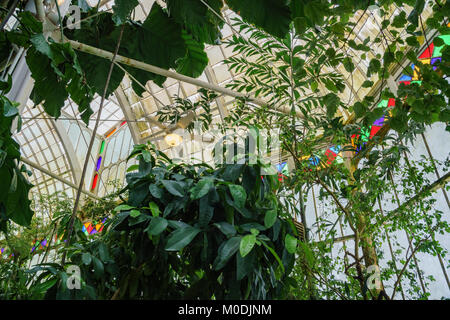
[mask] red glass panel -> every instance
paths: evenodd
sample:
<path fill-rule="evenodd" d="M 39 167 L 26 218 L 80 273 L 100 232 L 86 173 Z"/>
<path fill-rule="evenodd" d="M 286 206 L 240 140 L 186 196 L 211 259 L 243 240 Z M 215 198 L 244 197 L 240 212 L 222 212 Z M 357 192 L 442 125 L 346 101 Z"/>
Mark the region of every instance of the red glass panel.
<path fill-rule="evenodd" d="M 98 175 L 97 173 L 94 177 L 91 190 L 94 190 L 96 188 L 98 180 Z"/>
<path fill-rule="evenodd" d="M 425 51 L 420 55 L 418 59 L 427 59 L 431 58 L 433 53 L 434 47 L 434 43 L 431 43 L 427 49 L 425 49 Z"/>

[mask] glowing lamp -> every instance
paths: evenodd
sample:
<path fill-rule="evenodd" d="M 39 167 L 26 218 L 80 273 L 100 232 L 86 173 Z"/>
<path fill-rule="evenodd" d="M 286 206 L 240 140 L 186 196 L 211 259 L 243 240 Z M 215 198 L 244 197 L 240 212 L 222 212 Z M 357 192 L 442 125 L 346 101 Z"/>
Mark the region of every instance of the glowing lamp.
<path fill-rule="evenodd" d="M 166 135 L 164 139 L 167 144 L 171 147 L 173 147 L 177 146 L 182 143 L 183 140 L 181 136 L 180 135 L 173 133 L 169 133 L 171 134 Z"/>

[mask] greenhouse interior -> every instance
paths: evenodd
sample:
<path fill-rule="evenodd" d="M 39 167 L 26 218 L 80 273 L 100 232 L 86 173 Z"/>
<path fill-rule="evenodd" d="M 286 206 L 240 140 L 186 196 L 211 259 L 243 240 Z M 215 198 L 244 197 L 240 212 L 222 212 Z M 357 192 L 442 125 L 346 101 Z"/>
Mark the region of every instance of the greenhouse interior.
<path fill-rule="evenodd" d="M 450 2 L 439 0 L 0 0 L 0 257 L 0 300 L 450 300 L 450 183 Z"/>

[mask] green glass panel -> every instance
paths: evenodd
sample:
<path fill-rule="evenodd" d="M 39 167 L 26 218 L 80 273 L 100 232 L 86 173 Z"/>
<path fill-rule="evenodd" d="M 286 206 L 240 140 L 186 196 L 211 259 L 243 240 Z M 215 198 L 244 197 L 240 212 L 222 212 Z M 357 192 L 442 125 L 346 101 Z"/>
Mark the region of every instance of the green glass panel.
<path fill-rule="evenodd" d="M 432 57 L 441 57 L 442 55 L 442 50 L 444 47 L 445 46 L 441 46 L 439 47 L 435 47 L 433 53 Z M 444 40 L 444 41 L 446 45 L 450 45 L 450 35 L 442 35 L 438 37 Z"/>
<path fill-rule="evenodd" d="M 386 108 L 388 105 L 388 100 L 382 100 L 378 105 L 378 107 Z"/>

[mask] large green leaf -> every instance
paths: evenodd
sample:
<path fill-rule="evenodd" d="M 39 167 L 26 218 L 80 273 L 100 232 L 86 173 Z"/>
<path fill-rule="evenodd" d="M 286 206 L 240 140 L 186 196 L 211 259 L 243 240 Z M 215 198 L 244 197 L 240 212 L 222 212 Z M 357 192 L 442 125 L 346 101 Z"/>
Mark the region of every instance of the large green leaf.
<path fill-rule="evenodd" d="M 265 215 L 264 222 L 264 224 L 266 228 L 271 228 L 274 224 L 276 220 L 277 216 L 277 211 L 275 210 L 268 210 Z"/>
<path fill-rule="evenodd" d="M 252 251 L 244 257 L 243 258 L 240 254 L 236 256 L 236 276 L 238 281 L 242 280 L 243 278 L 254 271 L 255 267 L 254 263 L 256 259 L 256 255 L 254 251 Z"/>
<path fill-rule="evenodd" d="M 153 216 L 156 217 L 160 215 L 160 210 L 158 206 L 155 202 L 150 202 L 149 205 L 149 207 Z"/>
<path fill-rule="evenodd" d="M 185 42 L 187 50 L 186 55 L 182 58 L 177 60 L 177 66 L 176 71 L 187 76 L 197 78 L 202 74 L 208 63 L 208 59 L 207 55 L 204 51 L 204 44 L 195 40 L 189 33 L 188 35 L 184 30 L 182 36 Z"/>
<path fill-rule="evenodd" d="M 132 40 L 125 44 L 130 57 L 149 64 L 157 66 L 166 70 L 177 67 L 177 60 L 186 56 L 187 48 L 184 40 L 182 36 L 182 28 L 175 20 L 167 15 L 159 5 L 155 1 L 148 16 L 142 26 L 136 25 L 127 29 L 124 33 L 124 37 Z M 133 68 L 126 68 L 138 81 L 145 85 L 148 81 L 152 80 L 161 87 L 166 78 L 158 75 Z M 137 93 L 142 92 L 142 88 L 133 81 L 133 88 Z"/>
<path fill-rule="evenodd" d="M 175 19 L 179 24 L 183 26 L 192 34 L 194 38 L 203 43 L 204 42 L 211 44 L 215 44 L 220 37 L 220 28 L 223 24 L 222 20 L 204 4 L 200 1 L 196 0 L 166 0 L 169 15 Z M 220 0 L 204 0 L 216 13 L 221 14 L 221 10 L 223 6 L 223 2 Z"/>
<path fill-rule="evenodd" d="M 104 266 L 101 260 L 94 256 L 92 256 L 93 265 L 94 269 L 94 275 L 99 278 L 103 276 L 104 272 Z"/>
<path fill-rule="evenodd" d="M 223 268 L 231 257 L 238 251 L 242 237 L 238 236 L 235 236 L 226 241 L 219 249 L 218 254 L 214 262 L 214 268 L 215 270 L 219 270 Z"/>
<path fill-rule="evenodd" d="M 29 226 L 34 213 L 33 212 L 30 207 L 31 203 L 29 199 L 29 192 L 32 186 L 25 178 L 20 170 L 15 167 L 11 169 L 12 173 L 11 177 L 15 176 L 17 180 L 15 183 L 15 188 L 14 192 L 8 192 L 7 197 L 5 202 L 6 212 L 6 216 L 13 221 L 18 224 L 22 226 Z M 3 181 L 3 184 L 6 184 L 10 189 L 12 178 L 8 184 L 8 181 Z M 15 166 L 15 165 L 11 160 L 10 165 Z M 0 176 L 5 177 L 4 175 L 0 175 Z"/>
<path fill-rule="evenodd" d="M 416 0 L 415 3 L 413 10 L 410 13 L 407 19 L 409 21 L 413 24 L 413 25 L 418 26 L 419 17 L 424 9 L 426 1 L 424 0 Z"/>
<path fill-rule="evenodd" d="M 328 1 L 318 0 L 311 0 L 307 2 L 306 2 L 303 8 L 306 19 L 310 21 L 310 25 L 312 26 L 317 25 L 323 25 L 325 16 L 329 14 L 328 7 L 329 9 L 329 3 Z"/>
<path fill-rule="evenodd" d="M 104 13 L 98 16 L 92 11 L 86 14 L 96 15 L 88 19 L 84 19 L 81 25 L 81 29 L 65 30 L 69 38 L 91 46 L 111 52 L 115 51 L 120 32 L 115 26 L 110 13 Z M 79 62 L 84 73 L 88 84 L 98 95 L 102 96 L 105 88 L 107 77 L 111 64 L 110 60 L 102 58 L 83 52 L 77 52 Z M 114 67 L 106 94 L 108 98 L 120 84 L 125 74 L 120 68 Z M 120 54 L 126 55 L 128 52 L 121 46 Z M 123 39 L 126 39 L 125 30 Z M 129 42 L 130 37 L 128 40 L 122 42 Z"/>
<path fill-rule="evenodd" d="M 246 198 L 247 200 L 247 195 L 245 190 L 242 186 L 238 185 L 231 184 L 227 186 L 229 187 L 229 189 L 235 203 L 239 208 L 243 208 L 245 206 Z"/>
<path fill-rule="evenodd" d="M 160 199 L 163 195 L 163 189 L 159 188 L 156 184 L 152 184 L 149 186 L 149 190 L 153 197 Z"/>
<path fill-rule="evenodd" d="M 209 178 L 203 178 L 190 190 L 191 194 L 191 199 L 194 200 L 201 198 L 206 195 L 214 184 L 213 179 Z"/>
<path fill-rule="evenodd" d="M 82 254 L 82 262 L 86 265 L 90 265 L 92 261 L 92 257 L 90 253 L 86 252 Z"/>
<path fill-rule="evenodd" d="M 183 186 L 180 182 L 176 181 L 167 180 L 163 180 L 161 181 L 164 186 L 171 194 L 176 196 L 183 197 L 185 192 Z"/>
<path fill-rule="evenodd" d="M 178 251 L 182 249 L 190 243 L 201 230 L 193 227 L 191 226 L 185 226 L 174 231 L 169 235 L 165 249 L 165 250 L 170 251 Z"/>
<path fill-rule="evenodd" d="M 6 231 L 8 219 L 22 226 L 29 226 L 33 216 L 33 212 L 30 207 L 29 192 L 32 186 L 27 180 L 24 174 L 26 171 L 24 166 L 19 168 L 17 164 L 21 154 L 19 145 L 12 137 L 12 125 L 18 114 L 17 103 L 11 101 L 3 95 L 0 95 L 0 178 L 2 182 L 0 185 L 0 231 Z M 2 82 L 3 93 L 7 92 L 11 86 L 10 78 L 7 83 Z"/>
<path fill-rule="evenodd" d="M 298 240 L 293 236 L 289 234 L 286 234 L 285 241 L 285 246 L 287 251 L 292 254 L 295 253 L 295 252 L 297 248 Z"/>
<path fill-rule="evenodd" d="M 112 18 L 116 25 L 121 25 L 125 23 L 133 10 L 139 4 L 138 0 L 114 0 L 113 13 L 114 11 L 113 16 Z"/>
<path fill-rule="evenodd" d="M 271 34 L 280 38 L 284 38 L 288 31 L 291 20 L 291 15 L 289 7 L 287 5 L 285 0 L 248 0 L 244 1 L 240 0 L 226 0 L 226 2 L 232 10 L 241 15 L 242 18 L 248 22 L 256 25 Z"/>
<path fill-rule="evenodd" d="M 206 195 L 200 199 L 199 208 L 199 226 L 201 227 L 205 227 L 208 225 L 212 218 L 214 213 L 214 207 L 209 203 L 209 199 L 207 195 Z"/>
<path fill-rule="evenodd" d="M 20 17 L 21 25 L 26 27 L 31 33 L 37 33 L 35 34 L 43 33 L 43 24 L 38 20 L 36 18 L 32 12 L 28 11 L 23 11 L 18 14 L 19 19 Z"/>
<path fill-rule="evenodd" d="M 229 237 L 236 235 L 236 228 L 232 225 L 226 222 L 218 222 L 213 224 L 226 236 Z"/>
<path fill-rule="evenodd" d="M 35 48 L 31 47 L 27 52 L 26 60 L 31 72 L 31 75 L 35 81 L 35 85 L 31 94 L 31 98 L 35 104 L 39 104 L 44 101 L 43 107 L 47 114 L 56 118 L 60 116 L 62 108 L 68 97 L 68 94 L 65 87 L 65 83 L 60 79 L 56 73 L 52 72 L 52 67 L 49 58 L 36 50 Z"/>
<path fill-rule="evenodd" d="M 43 103 L 44 110 L 50 115 L 56 118 L 60 117 L 61 109 L 69 96 L 78 105 L 78 109 L 84 122 L 88 123 L 89 119 L 93 112 L 89 106 L 94 97 L 94 93 L 90 86 L 86 83 L 86 79 L 80 65 L 76 54 L 69 44 L 56 43 L 52 41 L 47 42 L 43 34 L 39 33 L 31 35 L 29 41 L 31 46 L 27 53 L 27 63 L 34 79 L 35 83 L 31 97 L 36 104 Z"/>
<path fill-rule="evenodd" d="M 157 235 L 161 233 L 166 229 L 168 225 L 168 221 L 165 219 L 161 217 L 154 217 L 151 221 L 148 227 L 147 227 L 145 231 L 150 235 Z"/>
<path fill-rule="evenodd" d="M 95 91 L 98 95 L 102 96 L 105 88 L 107 77 L 111 63 L 110 61 L 103 58 L 100 58 L 83 52 L 79 52 L 78 56 L 80 64 L 85 72 L 86 79 L 88 83 Z M 106 94 L 106 97 L 109 97 L 118 87 L 122 81 L 125 74 L 122 70 L 117 67 L 114 67 Z"/>
<path fill-rule="evenodd" d="M 250 253 L 254 246 L 256 242 L 256 237 L 254 234 L 250 234 L 245 236 L 241 239 L 240 246 L 240 255 L 243 257 Z"/>

